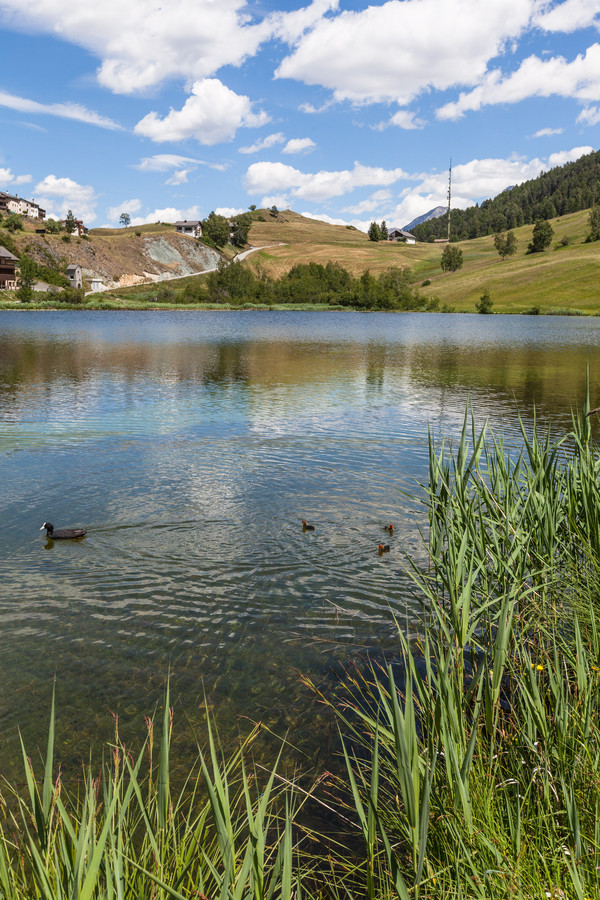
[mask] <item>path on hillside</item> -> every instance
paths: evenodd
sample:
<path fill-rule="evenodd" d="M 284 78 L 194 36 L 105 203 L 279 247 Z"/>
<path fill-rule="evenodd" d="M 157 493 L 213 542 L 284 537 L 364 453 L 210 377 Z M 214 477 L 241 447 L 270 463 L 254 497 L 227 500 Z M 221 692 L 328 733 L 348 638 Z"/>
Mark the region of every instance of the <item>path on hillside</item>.
<path fill-rule="evenodd" d="M 212 272 L 217 271 L 219 265 L 200 271 L 181 275 L 172 275 L 164 274 L 158 277 L 156 281 L 151 280 L 139 282 L 133 285 L 129 285 L 126 287 L 134 287 L 153 284 L 162 284 L 169 281 L 203 275 Z M 286 246 L 285 242 L 279 242 L 275 244 L 253 247 L 236 255 L 230 262 L 240 262 L 253 252 L 279 246 Z M 109 290 L 117 290 L 118 288 L 103 286 L 102 290 L 91 291 L 85 292 L 84 296 L 102 293 Z"/>

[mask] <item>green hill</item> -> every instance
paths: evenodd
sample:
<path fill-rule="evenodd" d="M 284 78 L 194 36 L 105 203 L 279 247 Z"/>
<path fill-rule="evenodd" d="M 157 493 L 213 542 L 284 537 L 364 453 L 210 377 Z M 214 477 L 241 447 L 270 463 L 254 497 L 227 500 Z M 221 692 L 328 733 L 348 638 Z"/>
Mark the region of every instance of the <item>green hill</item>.
<path fill-rule="evenodd" d="M 440 263 L 444 245 L 425 243 L 412 245 L 370 242 L 363 232 L 308 219 L 287 211 L 265 221 L 255 221 L 250 232 L 250 243 L 257 245 L 272 244 L 268 248 L 252 254 L 245 264 L 265 270 L 270 276 L 279 276 L 299 263 L 335 261 L 356 276 L 367 269 L 375 276 L 392 266 L 411 266 L 414 282 L 428 299 L 438 296 L 441 305 L 446 304 L 460 311 L 471 311 L 484 290 L 489 290 L 494 304 L 493 312 L 522 313 L 539 306 L 541 312 L 600 313 L 600 243 L 587 243 L 589 209 L 550 220 L 554 233 L 551 247 L 542 253 L 528 254 L 527 249 L 532 237 L 533 225 L 528 225 L 514 229 L 517 242 L 517 254 L 503 261 L 495 250 L 492 235 L 458 243 L 464 258 L 463 268 L 453 273 L 443 273 Z M 429 285 L 421 286 L 423 281 L 431 281 Z"/>
<path fill-rule="evenodd" d="M 600 151 L 587 154 L 574 161 L 542 173 L 537 177 L 505 190 L 493 198 L 463 210 L 451 210 L 451 229 L 452 239 L 465 240 L 505 231 L 527 224 L 532 224 L 539 218 L 548 219 L 591 208 L 600 198 Z M 445 238 L 447 234 L 447 214 L 414 227 L 413 232 L 419 240 L 425 241 L 431 238 Z"/>

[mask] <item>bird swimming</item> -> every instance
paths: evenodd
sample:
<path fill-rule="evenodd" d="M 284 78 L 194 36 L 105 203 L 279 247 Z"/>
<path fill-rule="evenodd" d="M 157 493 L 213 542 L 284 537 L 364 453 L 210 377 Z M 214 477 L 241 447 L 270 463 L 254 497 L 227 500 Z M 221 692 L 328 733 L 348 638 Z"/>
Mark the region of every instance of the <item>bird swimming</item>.
<path fill-rule="evenodd" d="M 390 552 L 390 546 L 386 544 L 380 544 L 382 543 L 378 544 L 378 551 L 380 555 L 386 552 Z"/>
<path fill-rule="evenodd" d="M 391 534 L 389 535 L 393 534 L 394 529 L 394 525 L 391 523 L 384 526 L 384 530 L 385 530 Z"/>
<path fill-rule="evenodd" d="M 314 531 L 316 526 L 308 524 L 305 520 L 302 520 L 302 523 L 303 531 Z"/>
<path fill-rule="evenodd" d="M 78 528 L 69 528 L 55 529 L 51 522 L 44 522 L 40 530 L 46 530 L 46 534 L 49 539 L 57 540 L 66 539 L 73 539 L 82 538 L 86 533 L 86 529 Z"/>

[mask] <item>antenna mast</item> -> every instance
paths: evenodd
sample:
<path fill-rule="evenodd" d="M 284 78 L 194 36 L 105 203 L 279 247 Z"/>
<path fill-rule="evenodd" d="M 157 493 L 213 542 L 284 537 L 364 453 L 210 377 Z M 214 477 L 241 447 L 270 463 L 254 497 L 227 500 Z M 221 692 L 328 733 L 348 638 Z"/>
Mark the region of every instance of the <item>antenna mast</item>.
<path fill-rule="evenodd" d="M 450 220 L 451 214 L 451 181 L 452 165 L 452 161 L 450 157 L 449 173 L 448 194 L 448 200 L 447 223 L 447 239 L 450 243 L 450 232 L 451 224 Z"/>

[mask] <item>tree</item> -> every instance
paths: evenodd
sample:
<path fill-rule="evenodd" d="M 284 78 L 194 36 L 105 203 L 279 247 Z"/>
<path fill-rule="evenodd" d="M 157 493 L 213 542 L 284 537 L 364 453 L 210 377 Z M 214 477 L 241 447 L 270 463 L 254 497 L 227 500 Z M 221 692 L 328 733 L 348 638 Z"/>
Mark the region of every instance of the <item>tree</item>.
<path fill-rule="evenodd" d="M 37 266 L 34 260 L 24 253 L 20 256 L 17 297 L 22 302 L 27 302 L 31 300 L 33 285 L 37 276 Z"/>
<path fill-rule="evenodd" d="M 257 208 L 255 204 L 253 204 L 249 206 L 249 210 L 252 212 L 254 212 L 256 209 Z"/>
<path fill-rule="evenodd" d="M 480 297 L 479 301 L 475 305 L 476 311 L 481 314 L 490 314 L 492 311 L 493 302 L 491 298 L 490 292 L 486 289 Z"/>
<path fill-rule="evenodd" d="M 240 248 L 246 245 L 251 224 L 252 224 L 252 218 L 249 214 L 245 213 L 238 216 L 234 221 L 231 236 L 231 241 L 233 245 Z"/>
<path fill-rule="evenodd" d="M 72 234 L 77 228 L 77 223 L 75 218 L 71 209 L 69 209 L 65 221 L 64 228 L 67 233 Z"/>
<path fill-rule="evenodd" d="M 591 210 L 588 218 L 589 230 L 587 240 L 589 242 L 600 240 L 600 204 L 596 204 Z"/>
<path fill-rule="evenodd" d="M 130 223 L 131 223 L 131 219 L 130 215 L 126 212 L 122 212 L 119 218 L 119 220 L 120 224 L 124 227 L 129 227 Z"/>
<path fill-rule="evenodd" d="M 15 213 L 10 213 L 7 217 L 4 223 L 4 227 L 8 230 L 13 233 L 17 231 L 24 230 L 23 221 L 23 217 Z"/>
<path fill-rule="evenodd" d="M 503 260 L 507 257 L 516 254 L 517 242 L 513 231 L 508 231 L 506 235 L 499 233 L 494 236 L 494 246 Z"/>
<path fill-rule="evenodd" d="M 277 206 L 275 205 L 273 205 L 270 209 L 272 216 L 277 217 L 279 212 Z"/>
<path fill-rule="evenodd" d="M 444 271 L 450 271 L 452 272 L 462 268 L 463 262 L 463 255 L 462 250 L 458 247 L 447 244 L 444 250 L 441 259 L 441 266 Z"/>
<path fill-rule="evenodd" d="M 389 237 L 387 226 L 385 221 L 384 219 L 381 223 L 380 228 L 380 240 L 385 241 L 387 241 Z"/>
<path fill-rule="evenodd" d="M 223 216 L 217 215 L 213 210 L 202 223 L 202 235 L 207 238 L 217 247 L 223 247 L 228 243 L 230 236 L 230 228 L 228 220 Z"/>
<path fill-rule="evenodd" d="M 60 233 L 62 227 L 59 221 L 52 218 L 48 218 L 44 224 L 45 230 L 49 233 Z"/>
<path fill-rule="evenodd" d="M 379 225 L 373 221 L 370 226 L 368 232 L 368 236 L 371 241 L 377 242 L 381 240 L 381 233 Z"/>
<path fill-rule="evenodd" d="M 552 237 L 554 233 L 552 227 L 549 222 L 543 219 L 538 219 L 535 224 L 533 229 L 532 240 L 528 247 L 528 253 L 540 252 L 547 248 L 551 243 Z"/>

